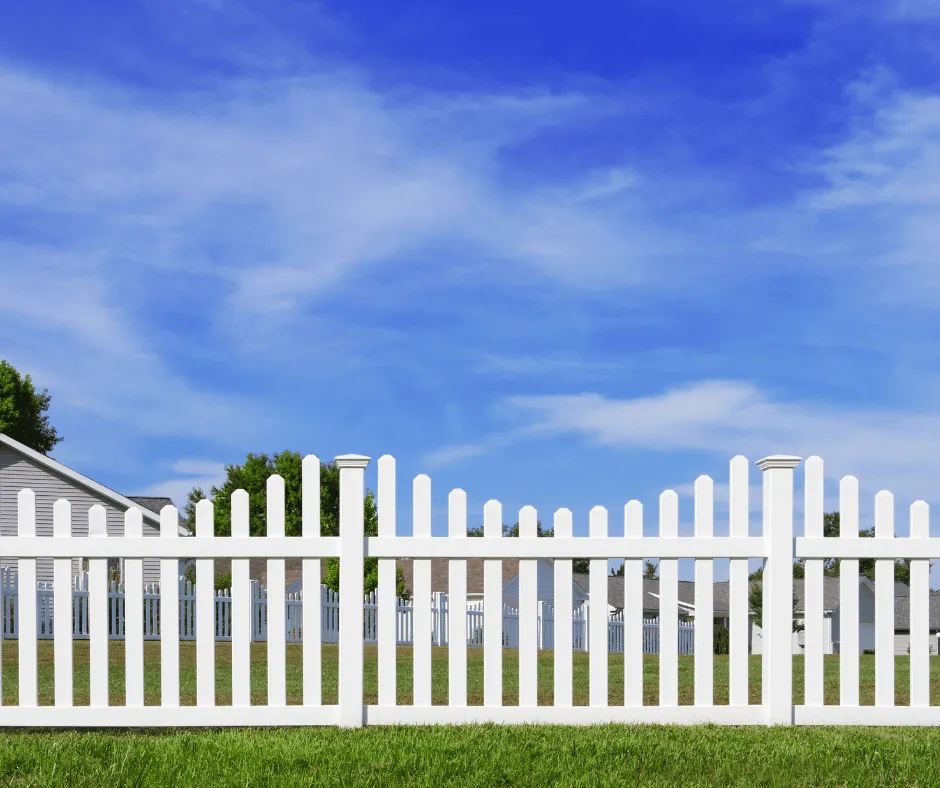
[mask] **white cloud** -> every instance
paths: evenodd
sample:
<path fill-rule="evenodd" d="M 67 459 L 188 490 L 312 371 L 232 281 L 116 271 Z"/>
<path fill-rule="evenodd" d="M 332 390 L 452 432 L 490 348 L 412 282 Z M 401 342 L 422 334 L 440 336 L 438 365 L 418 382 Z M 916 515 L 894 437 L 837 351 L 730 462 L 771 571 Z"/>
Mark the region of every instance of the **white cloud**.
<path fill-rule="evenodd" d="M 143 491 L 139 495 L 163 496 L 170 497 L 181 511 L 185 506 L 189 492 L 195 487 L 201 488 L 208 496 L 212 487 L 220 485 L 225 479 L 224 464 L 219 462 L 189 459 L 178 460 L 173 464 L 170 477 L 162 481 L 156 482 Z"/>
<path fill-rule="evenodd" d="M 858 476 L 861 488 L 868 493 L 887 488 L 903 499 L 940 500 L 936 477 L 937 446 L 940 441 L 940 412 L 898 412 L 885 409 L 841 408 L 809 402 L 784 402 L 771 399 L 751 384 L 734 381 L 700 381 L 656 395 L 626 400 L 613 399 L 597 394 L 512 397 L 507 402 L 528 420 L 531 436 L 578 435 L 600 444 L 666 452 L 693 451 L 728 457 L 741 453 L 753 461 L 770 454 L 787 453 L 803 456 L 820 455 L 826 463 L 827 476 L 833 479 L 849 474 Z"/>

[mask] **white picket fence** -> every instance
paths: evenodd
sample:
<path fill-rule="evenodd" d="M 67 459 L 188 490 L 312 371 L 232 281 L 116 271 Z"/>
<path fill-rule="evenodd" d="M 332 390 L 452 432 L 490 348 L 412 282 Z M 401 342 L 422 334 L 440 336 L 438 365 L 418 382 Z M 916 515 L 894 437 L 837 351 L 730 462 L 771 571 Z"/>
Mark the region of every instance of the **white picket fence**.
<path fill-rule="evenodd" d="M 150 726 L 368 724 L 483 722 L 595 723 L 608 721 L 673 723 L 930 725 L 940 723 L 940 707 L 930 705 L 929 558 L 940 556 L 940 539 L 930 537 L 926 502 L 911 505 L 910 537 L 895 536 L 893 497 L 887 491 L 875 495 L 875 538 L 859 539 L 858 480 L 845 476 L 840 484 L 841 537 L 823 538 L 823 462 L 816 456 L 805 462 L 804 536 L 794 536 L 794 470 L 801 458 L 777 455 L 758 461 L 763 477 L 763 535 L 749 534 L 748 463 L 742 456 L 731 460 L 729 536 L 715 536 L 712 479 L 699 476 L 694 489 L 694 535 L 679 537 L 678 496 L 671 490 L 660 495 L 658 536 L 644 536 L 643 507 L 637 500 L 626 503 L 624 537 L 610 537 L 606 509 L 590 510 L 588 537 L 574 537 L 571 510 L 556 511 L 553 538 L 537 538 L 537 510 L 527 506 L 519 512 L 520 537 L 502 538 L 503 506 L 492 499 L 483 508 L 484 538 L 467 538 L 467 496 L 459 489 L 448 495 L 448 537 L 432 537 L 431 479 L 421 474 L 413 482 L 413 536 L 397 536 L 395 460 L 387 455 L 378 460 L 378 537 L 364 536 L 364 474 L 369 458 L 349 454 L 335 459 L 340 472 L 339 537 L 320 536 L 320 462 L 314 455 L 304 458 L 302 536 L 285 537 L 284 480 L 271 476 L 267 488 L 267 537 L 249 537 L 248 493 L 237 491 L 232 497 L 231 537 L 215 537 L 212 502 L 197 504 L 195 538 L 179 538 L 177 510 L 167 506 L 161 513 L 161 539 L 143 538 L 140 510 L 127 511 L 123 537 L 107 537 L 105 508 L 95 505 L 87 512 L 89 537 L 73 537 L 71 504 L 55 502 L 52 535 L 36 536 L 36 495 L 28 489 L 18 493 L 18 536 L 0 536 L 0 555 L 16 558 L 21 588 L 36 586 L 36 558 L 54 559 L 53 617 L 62 620 L 72 611 L 72 557 L 89 556 L 87 617 L 90 707 L 73 706 L 73 633 L 64 627 L 53 632 L 55 705 L 38 706 L 37 595 L 25 594 L 18 601 L 18 705 L 0 707 L 0 726 Z M 364 703 L 364 605 L 338 607 L 338 704 L 324 704 L 321 691 L 323 598 L 315 594 L 301 608 L 296 626 L 315 635 L 302 641 L 302 703 L 287 705 L 286 638 L 267 638 L 267 704 L 250 705 L 252 609 L 249 558 L 267 558 L 267 599 L 286 598 L 284 558 L 301 558 L 305 585 L 316 588 L 325 557 L 340 557 L 340 599 L 360 598 L 366 556 L 380 559 L 375 619 L 378 669 L 377 703 Z M 573 705 L 575 626 L 553 626 L 553 705 L 539 705 L 537 563 L 542 557 L 554 559 L 554 619 L 573 622 L 572 559 L 590 560 L 588 630 L 608 632 L 608 636 L 588 640 L 588 706 Z M 484 617 L 477 627 L 467 603 L 466 559 L 484 559 L 484 607 L 502 609 L 502 559 L 518 558 L 518 705 L 503 706 L 503 617 Z M 839 704 L 823 704 L 823 559 L 841 558 Z M 196 706 L 180 707 L 178 599 L 178 561 L 195 558 Z M 144 706 L 144 558 L 161 558 L 160 704 Z M 232 558 L 230 609 L 232 706 L 216 707 L 214 559 Z M 858 559 L 875 558 L 875 704 L 859 705 L 859 600 Z M 108 559 L 125 559 L 124 620 L 125 706 L 109 706 Z M 678 559 L 695 560 L 694 688 L 691 705 L 679 705 Z M 432 558 L 449 559 L 447 635 L 448 684 L 446 704 L 432 705 Z M 413 703 L 397 704 L 396 558 L 414 558 L 411 623 Z M 660 613 L 657 705 L 644 705 L 643 558 L 660 558 Z M 895 704 L 894 611 L 894 562 L 910 557 L 910 705 Z M 714 690 L 714 561 L 730 557 L 729 703 L 716 705 Z M 609 705 L 608 563 L 609 558 L 624 558 L 623 705 Z M 763 560 L 761 702 L 749 703 L 748 559 Z M 792 636 L 793 562 L 805 558 L 804 702 L 794 704 Z M 482 629 L 483 705 L 468 705 L 468 647 Z M 265 607 L 268 631 L 287 631 L 290 607 L 279 604 Z"/>
<path fill-rule="evenodd" d="M 12 568 L 0 569 L 0 623 L 3 639 L 18 639 L 18 576 Z M 71 585 L 72 602 L 69 612 L 73 639 L 89 639 L 88 592 L 88 572 L 73 577 Z M 194 585 L 183 577 L 178 577 L 179 640 L 196 640 L 196 597 Z M 36 591 L 36 630 L 38 639 L 55 639 L 54 584 L 39 582 Z M 323 643 L 337 643 L 339 632 L 339 599 L 335 592 L 323 584 L 319 587 L 321 615 L 320 638 Z M 108 589 L 108 635 L 111 640 L 125 640 L 126 593 L 124 584 L 111 580 Z M 252 580 L 250 593 L 251 615 L 250 635 L 253 642 L 268 640 L 267 615 L 268 589 Z M 160 594 L 159 583 L 145 584 L 143 591 L 143 640 L 160 640 Z M 232 641 L 232 594 L 230 589 L 214 589 L 214 639 L 218 642 Z M 285 594 L 285 641 L 298 643 L 303 641 L 303 591 Z M 449 646 L 449 605 L 447 595 L 438 591 L 432 595 L 432 644 L 439 646 Z M 397 597 L 396 602 L 396 645 L 414 645 L 414 602 Z M 467 646 L 483 647 L 483 603 L 467 603 Z M 538 608 L 538 649 L 549 650 L 553 647 L 554 609 L 541 601 Z M 364 598 L 364 643 L 378 643 L 378 599 L 374 590 Z M 587 651 L 590 646 L 586 606 L 574 609 L 572 620 L 572 643 L 574 651 Z M 519 610 L 503 604 L 503 646 L 519 648 Z M 619 611 L 608 618 L 608 650 L 614 654 L 624 649 L 624 615 Z M 658 620 L 644 620 L 643 653 L 659 654 Z M 694 623 L 679 621 L 679 654 L 694 654 Z"/>

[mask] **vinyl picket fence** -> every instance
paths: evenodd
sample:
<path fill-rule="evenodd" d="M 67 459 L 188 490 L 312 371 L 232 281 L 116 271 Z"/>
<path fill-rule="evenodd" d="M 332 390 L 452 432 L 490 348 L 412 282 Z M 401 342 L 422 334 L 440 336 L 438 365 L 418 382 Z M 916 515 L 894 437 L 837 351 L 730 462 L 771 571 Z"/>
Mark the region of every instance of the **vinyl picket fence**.
<path fill-rule="evenodd" d="M 3 640 L 18 639 L 19 588 L 17 575 L 12 568 L 0 569 L 0 623 Z M 66 616 L 70 621 L 73 640 L 89 640 L 89 607 L 88 573 L 84 572 L 72 578 L 71 589 L 72 602 Z M 182 575 L 178 579 L 179 641 L 196 640 L 196 587 Z M 55 639 L 54 584 L 39 582 L 36 589 L 36 633 L 39 640 Z M 108 589 L 108 636 L 110 640 L 125 640 L 126 596 L 125 584 L 111 580 Z M 322 643 L 337 643 L 339 631 L 339 599 L 335 592 L 322 584 L 319 588 L 321 614 L 320 637 Z M 251 580 L 249 596 L 251 608 L 250 640 L 261 642 L 268 640 L 267 613 L 268 599 L 267 588 Z M 143 587 L 143 640 L 160 640 L 161 596 L 158 582 Z M 227 642 L 232 640 L 232 589 L 214 589 L 214 641 Z M 432 644 L 439 646 L 449 646 L 450 607 L 446 593 L 437 592 L 432 595 Z M 286 642 L 303 642 L 303 596 L 301 592 L 287 592 L 285 599 Z M 414 644 L 414 601 L 396 598 L 396 645 Z M 467 603 L 467 647 L 483 647 L 483 603 Z M 538 649 L 549 650 L 553 647 L 554 610 L 551 605 L 538 602 Z M 574 651 L 587 651 L 590 645 L 586 605 L 573 610 L 572 642 Z M 375 591 L 364 598 L 364 643 L 378 643 L 378 600 Z M 519 648 L 519 610 L 508 605 L 502 605 L 503 647 Z M 608 650 L 613 653 L 622 652 L 624 647 L 623 613 L 613 613 L 608 620 Z M 658 654 L 658 619 L 644 620 L 643 653 Z M 694 623 L 679 621 L 679 654 L 692 654 L 694 647 Z"/>
<path fill-rule="evenodd" d="M 626 503 L 624 536 L 610 536 L 605 508 L 590 510 L 588 537 L 573 537 L 572 512 L 562 508 L 554 514 L 554 538 L 537 538 L 537 511 L 528 505 L 519 512 L 520 537 L 502 538 L 503 506 L 492 499 L 484 505 L 484 538 L 466 539 L 467 497 L 461 489 L 448 495 L 448 537 L 431 536 L 431 480 L 423 474 L 413 481 L 413 536 L 397 536 L 395 460 L 388 455 L 378 459 L 378 536 L 364 536 L 364 476 L 369 457 L 340 455 L 340 536 L 320 536 L 320 461 L 312 454 L 303 461 L 301 537 L 285 537 L 284 480 L 271 476 L 267 489 L 267 537 L 249 537 L 248 493 L 233 494 L 231 537 L 215 537 L 212 502 L 197 504 L 195 537 L 178 538 L 178 511 L 168 506 L 161 513 L 161 539 L 144 539 L 140 510 L 127 511 L 123 537 L 107 537 L 105 510 L 99 505 L 77 515 L 88 518 L 88 537 L 73 536 L 70 502 L 55 502 L 52 535 L 36 536 L 36 496 L 30 489 L 18 492 L 18 535 L 0 537 L 0 555 L 16 558 L 20 587 L 36 587 L 36 558 L 54 559 L 53 620 L 73 616 L 72 557 L 88 556 L 87 612 L 90 706 L 73 706 L 73 631 L 54 628 L 54 706 L 37 705 L 38 595 L 20 595 L 17 608 L 18 704 L 0 707 L 0 726 L 224 726 L 491 722 L 595 723 L 609 721 L 674 723 L 927 725 L 940 723 L 940 707 L 930 705 L 929 618 L 929 559 L 940 556 L 940 539 L 930 538 L 928 505 L 920 500 L 910 507 L 910 537 L 895 536 L 893 495 L 884 491 L 875 496 L 875 538 L 859 539 L 858 481 L 849 475 L 840 481 L 841 537 L 823 538 L 823 462 L 816 456 L 805 461 L 803 536 L 794 537 L 794 471 L 801 458 L 776 454 L 758 461 L 763 483 L 763 535 L 750 536 L 747 459 L 737 456 L 730 463 L 729 536 L 715 536 L 712 480 L 702 475 L 694 485 L 694 536 L 679 537 L 678 496 L 671 490 L 660 495 L 658 536 L 645 536 L 642 504 Z M 321 691 L 323 595 L 313 594 L 292 620 L 285 588 L 284 558 L 301 558 L 305 586 L 317 587 L 325 557 L 340 557 L 340 599 L 361 598 L 365 556 L 380 559 L 374 621 L 378 666 L 377 703 L 364 703 L 364 659 L 367 607 L 359 604 L 337 607 L 338 704 L 323 704 Z M 249 682 L 254 609 L 248 562 L 249 558 L 267 558 L 266 600 L 285 599 L 288 604 L 266 604 L 267 632 L 288 631 L 289 624 L 314 636 L 302 638 L 302 703 L 286 704 L 286 638 L 267 637 L 267 704 L 251 706 Z M 554 558 L 554 621 L 574 621 L 571 559 L 590 559 L 588 631 L 608 631 L 608 638 L 588 638 L 589 705 L 573 706 L 573 661 L 577 627 L 539 625 L 537 561 Z M 520 558 L 517 623 L 519 705 L 503 706 L 504 617 L 478 617 L 467 601 L 466 559 L 484 558 L 484 607 L 503 609 L 501 559 Z M 823 559 L 842 558 L 839 704 L 823 704 Z M 858 560 L 875 558 L 875 705 L 859 705 Z M 642 560 L 660 558 L 658 705 L 644 705 L 643 678 Z M 695 560 L 694 696 L 692 705 L 679 705 L 678 559 Z M 124 610 L 125 706 L 109 706 L 109 612 L 108 559 L 125 558 Z M 715 558 L 730 558 L 729 703 L 714 703 L 713 584 Z M 144 705 L 144 558 L 161 558 L 161 596 L 156 625 L 160 644 L 160 704 Z M 910 557 L 910 706 L 895 705 L 894 612 L 894 561 Z M 216 706 L 215 640 L 217 636 L 213 559 L 232 558 L 232 587 L 226 615 L 232 646 L 232 706 Z M 396 680 L 399 606 L 395 591 L 395 560 L 414 558 L 411 624 L 413 704 L 397 705 Z M 450 560 L 446 623 L 448 703 L 432 706 L 431 680 L 434 637 L 430 558 Z M 607 559 L 624 558 L 625 609 L 616 637 L 623 648 L 624 705 L 609 705 L 608 655 L 612 645 L 607 607 Z M 748 703 L 748 559 L 764 561 L 762 688 L 760 704 Z M 805 558 L 805 702 L 794 705 L 792 639 L 793 562 Z M 179 645 L 184 633 L 195 632 L 197 705 L 180 707 Z M 179 623 L 178 560 L 196 559 L 192 630 Z M 538 705 L 537 650 L 549 631 L 554 652 L 552 705 Z M 483 654 L 483 705 L 468 705 L 466 656 L 479 631 Z"/>

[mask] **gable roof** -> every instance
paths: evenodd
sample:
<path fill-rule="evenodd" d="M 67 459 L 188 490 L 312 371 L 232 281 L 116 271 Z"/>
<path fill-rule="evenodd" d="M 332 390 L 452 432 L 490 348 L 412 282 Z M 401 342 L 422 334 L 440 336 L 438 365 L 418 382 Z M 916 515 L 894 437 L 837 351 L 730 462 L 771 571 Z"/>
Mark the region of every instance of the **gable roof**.
<path fill-rule="evenodd" d="M 150 497 L 133 499 L 122 495 L 59 462 L 28 447 L 4 434 L 0 433 L 0 444 L 4 445 L 36 464 L 57 475 L 61 476 L 125 510 L 132 508 L 140 509 L 144 520 L 159 529 L 160 520 L 158 511 L 151 508 L 143 502 L 151 503 L 165 501 L 172 505 L 170 498 L 158 498 Z M 189 532 L 181 523 L 178 534 L 188 536 Z"/>

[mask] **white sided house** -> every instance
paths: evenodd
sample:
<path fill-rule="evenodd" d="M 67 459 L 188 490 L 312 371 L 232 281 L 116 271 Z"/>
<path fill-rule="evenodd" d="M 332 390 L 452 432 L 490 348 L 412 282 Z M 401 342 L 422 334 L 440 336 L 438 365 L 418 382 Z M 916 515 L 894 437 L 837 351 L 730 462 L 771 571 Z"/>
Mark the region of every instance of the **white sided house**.
<path fill-rule="evenodd" d="M 93 505 L 100 505 L 106 510 L 108 536 L 122 536 L 124 532 L 124 513 L 133 506 L 142 511 L 144 537 L 159 537 L 159 509 L 173 502 L 167 498 L 141 497 L 126 497 L 102 485 L 53 459 L 33 450 L 5 435 L 0 434 L 0 535 L 16 536 L 18 531 L 17 498 L 21 490 L 30 489 L 36 494 L 36 536 L 53 536 L 53 505 L 57 500 L 66 499 L 71 503 L 73 536 L 88 536 L 88 512 Z M 160 562 L 158 558 L 143 559 L 143 578 L 145 583 L 160 582 Z M 37 581 L 47 583 L 53 582 L 53 558 L 38 558 L 37 563 Z M 16 558 L 2 557 L 0 567 L 16 572 L 18 565 Z M 73 573 L 79 572 L 81 557 L 73 560 Z M 115 559 L 113 569 L 123 572 L 122 561 Z M 188 531 L 180 525 L 180 535 L 188 535 Z"/>

